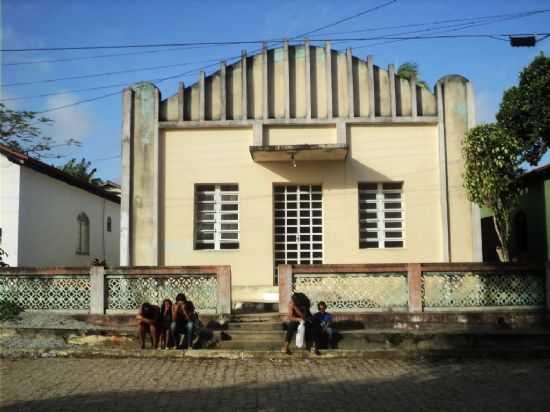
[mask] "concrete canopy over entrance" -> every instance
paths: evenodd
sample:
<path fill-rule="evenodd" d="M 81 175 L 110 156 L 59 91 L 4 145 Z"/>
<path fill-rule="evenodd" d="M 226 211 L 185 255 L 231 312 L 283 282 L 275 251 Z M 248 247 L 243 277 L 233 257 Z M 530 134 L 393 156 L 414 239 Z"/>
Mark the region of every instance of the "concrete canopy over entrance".
<path fill-rule="evenodd" d="M 329 161 L 339 160 L 341 161 L 346 159 L 348 152 L 348 146 L 345 144 L 323 144 L 309 145 L 281 145 L 259 146 L 250 146 L 250 152 L 253 159 L 258 162 L 285 162 L 330 160 Z"/>

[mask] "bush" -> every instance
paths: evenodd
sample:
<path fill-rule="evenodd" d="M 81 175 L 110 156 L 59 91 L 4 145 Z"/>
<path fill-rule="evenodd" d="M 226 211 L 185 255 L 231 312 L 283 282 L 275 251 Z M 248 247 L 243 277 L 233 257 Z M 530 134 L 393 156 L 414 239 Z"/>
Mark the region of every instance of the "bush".
<path fill-rule="evenodd" d="M 20 313 L 24 310 L 19 305 L 13 302 L 2 300 L 0 300 L 0 319 L 2 321 L 15 319 L 19 313 Z"/>

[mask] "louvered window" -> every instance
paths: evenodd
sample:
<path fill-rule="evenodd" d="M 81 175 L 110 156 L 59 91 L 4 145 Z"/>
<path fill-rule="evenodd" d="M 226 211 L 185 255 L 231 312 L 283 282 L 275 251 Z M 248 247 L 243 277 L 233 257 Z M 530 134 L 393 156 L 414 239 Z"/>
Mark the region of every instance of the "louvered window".
<path fill-rule="evenodd" d="M 232 184 L 208 185 L 202 184 L 195 186 L 195 207 L 196 215 L 195 220 L 196 224 L 195 231 L 195 249 L 212 249 L 216 250 L 225 249 L 239 249 L 239 196 L 238 185 Z"/>
<path fill-rule="evenodd" d="M 392 182 L 390 183 L 359 183 L 359 214 L 360 248 L 400 248 L 404 246 L 404 211 L 402 195 L 402 188 L 403 184 L 400 182 Z"/>

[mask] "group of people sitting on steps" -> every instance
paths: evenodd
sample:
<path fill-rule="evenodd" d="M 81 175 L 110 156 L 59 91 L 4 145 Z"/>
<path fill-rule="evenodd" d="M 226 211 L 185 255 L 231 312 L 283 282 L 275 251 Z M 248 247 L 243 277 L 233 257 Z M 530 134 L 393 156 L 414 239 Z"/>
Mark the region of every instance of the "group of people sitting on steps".
<path fill-rule="evenodd" d="M 200 321 L 192 301 L 188 300 L 184 294 L 180 293 L 176 297 L 174 304 L 170 299 L 166 299 L 162 302 L 161 307 L 146 302 L 142 304 L 136 318 L 138 322 L 140 340 L 142 349 L 145 349 L 147 335 L 150 336 L 152 347 L 157 350 L 160 342 L 161 349 L 166 349 L 170 348 L 179 349 L 192 349 L 197 343 L 199 336 Z"/>
<path fill-rule="evenodd" d="M 295 346 L 300 347 L 303 343 L 312 353 L 319 354 L 319 349 L 323 340 L 328 340 L 328 346 L 334 349 L 334 333 L 331 326 L 332 318 L 331 314 L 326 311 L 328 305 L 323 301 L 318 302 L 318 312 L 313 315 L 310 310 L 311 306 L 309 298 L 303 293 L 296 292 L 292 294 L 288 306 L 288 320 L 286 324 L 286 330 L 285 341 L 282 349 L 282 353 L 291 354 L 290 348 L 290 344 L 295 334 L 300 333 L 300 329 L 304 328 L 305 337 L 302 339 L 297 338 Z"/>
<path fill-rule="evenodd" d="M 193 349 L 199 342 L 200 321 L 192 301 L 188 300 L 184 294 L 179 293 L 174 304 L 169 298 L 162 302 L 161 307 L 146 302 L 142 304 L 136 317 L 139 327 L 139 335 L 142 349 L 145 349 L 147 335 L 149 335 L 153 349 L 165 349 L 171 348 L 178 349 Z M 313 315 L 310 310 L 311 306 L 310 300 L 305 294 L 297 292 L 292 294 L 288 307 L 288 318 L 285 324 L 286 330 L 284 345 L 281 352 L 291 355 L 290 344 L 294 336 L 297 335 L 297 347 L 304 346 L 313 353 L 318 354 L 323 341 L 328 341 L 328 346 L 334 349 L 334 333 L 331 326 L 332 316 L 326 311 L 327 307 L 326 303 L 322 301 L 318 303 L 318 312 Z"/>

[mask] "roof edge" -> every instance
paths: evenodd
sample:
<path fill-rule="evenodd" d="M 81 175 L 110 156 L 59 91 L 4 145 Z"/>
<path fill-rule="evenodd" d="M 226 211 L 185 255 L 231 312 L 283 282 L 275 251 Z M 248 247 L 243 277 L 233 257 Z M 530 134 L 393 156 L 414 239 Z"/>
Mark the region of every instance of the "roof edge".
<path fill-rule="evenodd" d="M 29 168 L 48 176 L 83 190 L 100 197 L 118 204 L 121 203 L 120 198 L 116 195 L 100 188 L 88 182 L 79 179 L 57 168 L 4 145 L 0 144 L 0 154 L 4 155 L 9 161 Z"/>

